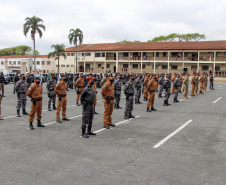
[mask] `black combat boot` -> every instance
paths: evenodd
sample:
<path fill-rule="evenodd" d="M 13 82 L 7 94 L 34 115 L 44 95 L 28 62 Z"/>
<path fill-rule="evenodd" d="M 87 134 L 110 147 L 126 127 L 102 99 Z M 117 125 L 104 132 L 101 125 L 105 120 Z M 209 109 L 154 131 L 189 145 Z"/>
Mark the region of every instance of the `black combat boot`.
<path fill-rule="evenodd" d="M 164 102 L 163 106 L 168 106 L 167 101 L 165 99 Z"/>
<path fill-rule="evenodd" d="M 77 100 L 76 106 L 80 106 L 79 102 Z"/>
<path fill-rule="evenodd" d="M 117 105 L 118 110 L 119 109 L 123 108 L 119 106 L 119 102 Z"/>
<path fill-rule="evenodd" d="M 52 111 L 50 105 L 48 107 L 48 111 Z"/>
<path fill-rule="evenodd" d="M 166 101 L 167 106 L 172 105 L 167 102 L 169 101 Z"/>
<path fill-rule="evenodd" d="M 20 111 L 18 109 L 17 111 L 17 117 L 22 117 L 20 115 Z"/>
<path fill-rule="evenodd" d="M 55 103 L 53 105 L 53 110 L 56 110 Z"/>
<path fill-rule="evenodd" d="M 129 113 L 129 118 L 134 118 L 136 117 L 131 114 L 133 113 Z"/>
<path fill-rule="evenodd" d="M 179 104 L 180 101 L 176 99 L 176 100 Z"/>
<path fill-rule="evenodd" d="M 86 135 L 96 135 L 96 133 L 91 132 L 91 128 L 92 127 L 88 126 L 87 133 Z"/>
<path fill-rule="evenodd" d="M 151 111 L 156 111 L 158 110 L 153 107 L 151 107 Z"/>
<path fill-rule="evenodd" d="M 95 111 L 95 107 L 94 110 L 94 114 L 99 114 Z"/>
<path fill-rule="evenodd" d="M 114 109 L 117 109 L 117 104 L 115 102 L 114 107 Z"/>
<path fill-rule="evenodd" d="M 82 128 L 82 135 L 80 135 L 84 138 L 89 138 L 89 137 L 88 134 L 87 136 L 85 132 L 86 128 Z"/>
<path fill-rule="evenodd" d="M 135 104 L 138 104 L 138 100 L 136 98 L 135 100 Z"/>
<path fill-rule="evenodd" d="M 147 107 L 147 112 L 151 112 L 152 111 L 148 108 Z"/>
<path fill-rule="evenodd" d="M 22 114 L 24 115 L 28 115 L 30 114 L 26 112 L 25 108 L 24 107 L 23 112 Z"/>
<path fill-rule="evenodd" d="M 139 98 L 138 100 L 138 104 L 142 104 L 142 102 L 140 102 Z"/>
<path fill-rule="evenodd" d="M 124 118 L 125 119 L 129 119 L 129 117 L 127 113 L 125 113 Z"/>
<path fill-rule="evenodd" d="M 173 103 L 178 103 L 175 97 Z"/>
<path fill-rule="evenodd" d="M 34 130 L 34 128 L 32 122 L 30 120 L 29 128 L 30 130 Z"/>
<path fill-rule="evenodd" d="M 200 90 L 199 94 L 203 94 L 202 90 L 201 92 Z"/>
<path fill-rule="evenodd" d="M 42 124 L 40 120 L 37 120 L 37 127 L 44 127 L 46 126 Z"/>

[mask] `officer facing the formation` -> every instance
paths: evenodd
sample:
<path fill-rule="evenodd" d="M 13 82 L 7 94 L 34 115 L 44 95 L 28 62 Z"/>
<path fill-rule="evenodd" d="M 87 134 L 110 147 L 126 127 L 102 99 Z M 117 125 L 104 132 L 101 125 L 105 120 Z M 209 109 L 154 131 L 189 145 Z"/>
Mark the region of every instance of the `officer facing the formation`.
<path fill-rule="evenodd" d="M 187 95 L 188 93 L 189 79 L 189 74 L 186 74 L 183 82 L 184 88 L 183 100 L 184 99 L 188 99 Z"/>
<path fill-rule="evenodd" d="M 132 115 L 133 108 L 134 94 L 135 91 L 134 86 L 135 88 L 134 83 L 135 78 L 132 76 L 131 76 L 129 81 L 125 84 L 124 91 L 125 97 L 126 95 L 126 99 L 125 112 L 124 119 L 134 118 L 136 117 Z"/>
<path fill-rule="evenodd" d="M 174 101 L 172 102 L 177 103 L 179 102 L 177 99 L 179 91 L 179 88 L 181 84 L 180 80 L 180 76 L 181 75 L 177 74 L 175 79 L 174 82 L 174 87 L 175 91 L 174 94 Z"/>
<path fill-rule="evenodd" d="M 13 94 L 15 94 L 15 88 L 16 84 L 20 79 L 20 78 L 17 72 L 16 73 L 13 81 L 14 83 L 14 87 Z"/>
<path fill-rule="evenodd" d="M 83 90 L 83 91 L 81 95 L 81 101 L 83 106 L 82 113 L 82 134 L 81 136 L 85 138 L 89 138 L 88 134 L 89 135 L 96 135 L 95 133 L 91 132 L 92 125 L 94 114 L 94 102 L 96 94 L 96 93 L 92 87 L 94 85 L 93 78 L 91 77 L 87 77 L 87 85 Z M 88 125 L 87 133 L 85 132 L 86 130 L 86 125 Z"/>
<path fill-rule="evenodd" d="M 16 84 L 15 86 L 15 90 L 17 94 L 17 117 L 20 117 L 20 107 L 22 106 L 23 111 L 22 114 L 27 115 L 29 114 L 26 111 L 26 107 L 27 97 L 26 92 L 27 94 L 27 86 L 25 81 L 26 79 L 24 74 L 21 74 L 20 79 Z"/>
<path fill-rule="evenodd" d="M 67 80 L 68 80 L 66 76 L 67 75 L 63 75 L 60 82 L 58 82 L 54 90 L 55 94 L 58 96 L 57 101 L 56 118 L 56 119 L 58 123 L 62 123 L 62 120 L 66 121 L 67 121 L 71 120 L 67 118 L 66 115 L 67 99 Z M 62 119 L 61 121 L 60 118 L 60 113 L 62 107 Z"/>
<path fill-rule="evenodd" d="M 166 78 L 164 82 L 163 87 L 165 89 L 164 104 L 162 105 L 166 106 L 170 105 L 168 102 L 170 95 L 171 83 L 171 79 L 170 81 L 171 77 L 169 73 L 168 75 L 167 73 Z"/>
<path fill-rule="evenodd" d="M 34 81 L 34 85 L 33 83 L 29 88 L 27 92 L 27 96 L 31 98 L 31 107 L 29 115 L 29 122 L 30 122 L 29 126 L 30 130 L 34 130 L 33 123 L 34 118 L 37 111 L 37 118 L 36 116 L 37 122 L 37 127 L 45 127 L 45 125 L 42 125 L 41 121 L 42 115 L 41 117 L 42 107 L 42 94 L 43 90 L 41 85 L 40 84 L 40 78 L 38 77 L 36 77 Z"/>
<path fill-rule="evenodd" d="M 212 74 L 211 73 L 209 77 L 210 85 L 210 90 L 214 90 L 213 85 L 214 87 L 213 81 L 214 83 L 214 79 Z"/>
<path fill-rule="evenodd" d="M 158 111 L 154 108 L 155 92 L 157 88 L 156 80 L 157 81 L 156 75 L 152 75 L 152 76 L 149 82 L 146 91 L 147 89 L 148 95 L 147 108 L 147 112 L 156 111 Z M 150 107 L 151 105 L 151 109 L 150 111 Z"/>
<path fill-rule="evenodd" d="M 113 112 L 114 102 L 114 88 L 113 81 L 114 81 L 113 77 L 109 77 L 107 82 L 103 85 L 101 93 L 104 98 L 104 107 L 105 109 L 103 119 L 103 127 L 107 129 L 110 129 L 109 125 L 110 126 L 114 127 L 116 125 L 112 124 L 112 120 L 111 116 Z"/>
<path fill-rule="evenodd" d="M 79 78 L 76 80 L 75 85 L 77 94 L 76 101 L 76 105 L 79 106 L 80 106 L 79 102 L 81 94 L 83 90 L 84 84 L 83 73 L 81 73 Z"/>
<path fill-rule="evenodd" d="M 142 104 L 140 101 L 141 94 L 142 82 L 142 74 L 139 74 L 138 78 L 136 79 L 134 83 L 135 89 L 135 104 Z"/>
<path fill-rule="evenodd" d="M 114 95 L 115 99 L 114 102 L 115 100 L 114 104 L 114 108 L 116 109 L 123 108 L 119 106 L 121 95 L 122 81 L 122 77 L 121 75 L 116 77 L 118 78 L 116 80 L 115 78 L 114 87 Z"/>
<path fill-rule="evenodd" d="M 164 73 L 163 75 L 162 73 L 159 79 L 159 91 L 158 98 L 162 98 L 162 94 L 164 82 L 165 81 L 164 77 Z"/>
<path fill-rule="evenodd" d="M 56 86 L 57 82 L 55 78 L 55 74 L 51 74 L 51 77 L 48 79 L 46 87 L 47 87 L 48 93 L 48 99 L 49 97 L 48 102 L 48 111 L 52 111 L 51 108 L 51 101 L 53 104 L 53 110 L 56 110 L 56 105 L 55 107 L 56 99 L 56 95 L 54 91 L 54 90 Z"/>

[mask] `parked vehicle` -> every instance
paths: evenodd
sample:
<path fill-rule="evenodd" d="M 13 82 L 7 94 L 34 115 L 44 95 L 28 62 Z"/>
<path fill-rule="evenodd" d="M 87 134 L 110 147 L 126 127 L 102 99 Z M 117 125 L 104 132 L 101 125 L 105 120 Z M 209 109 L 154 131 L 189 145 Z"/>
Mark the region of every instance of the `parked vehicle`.
<path fill-rule="evenodd" d="M 49 74 L 47 73 L 41 73 L 41 76 L 45 77 L 44 78 L 44 82 L 47 82 L 47 80 L 49 76 Z"/>
<path fill-rule="evenodd" d="M 9 78 L 9 81 L 12 82 L 14 81 L 15 73 L 10 73 L 8 74 Z"/>
<path fill-rule="evenodd" d="M 5 84 L 8 84 L 10 81 L 10 79 L 8 75 L 6 74 L 5 76 L 4 74 Z"/>

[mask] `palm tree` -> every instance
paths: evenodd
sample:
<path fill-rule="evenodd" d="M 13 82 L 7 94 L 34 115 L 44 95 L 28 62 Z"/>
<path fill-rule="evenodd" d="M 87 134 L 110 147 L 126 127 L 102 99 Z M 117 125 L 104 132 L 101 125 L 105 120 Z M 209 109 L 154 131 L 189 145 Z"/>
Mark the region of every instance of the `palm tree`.
<path fill-rule="evenodd" d="M 35 44 L 35 35 L 37 32 L 40 38 L 41 38 L 43 34 L 42 33 L 41 27 L 45 32 L 45 26 L 42 24 L 43 20 L 38 17 L 34 16 L 33 17 L 29 17 L 25 18 L 25 22 L 26 21 L 24 25 L 23 26 L 23 30 L 25 37 L 26 35 L 26 38 L 28 33 L 30 29 L 31 31 L 31 38 L 33 41 L 34 49 L 33 54 L 34 52 L 34 71 L 37 71 L 36 66 L 36 61 Z"/>
<path fill-rule="evenodd" d="M 68 37 L 70 44 L 74 43 L 73 44 L 76 46 L 76 74 L 77 72 L 77 43 L 79 39 L 79 43 L 81 46 L 83 39 L 83 32 L 78 28 L 75 29 L 77 30 L 71 29 L 69 34 Z M 75 68 L 75 64 L 74 67 Z M 75 69 L 73 70 L 75 71 Z"/>
<path fill-rule="evenodd" d="M 59 62 L 60 56 L 63 56 L 65 60 L 66 56 L 66 55 L 64 51 L 65 45 L 63 44 L 59 45 L 61 44 L 55 44 L 57 45 L 53 45 L 50 47 L 56 50 L 54 52 L 50 52 L 48 55 L 48 59 L 49 58 L 52 56 L 54 56 L 56 61 L 57 59 L 58 61 L 58 77 L 59 75 Z"/>

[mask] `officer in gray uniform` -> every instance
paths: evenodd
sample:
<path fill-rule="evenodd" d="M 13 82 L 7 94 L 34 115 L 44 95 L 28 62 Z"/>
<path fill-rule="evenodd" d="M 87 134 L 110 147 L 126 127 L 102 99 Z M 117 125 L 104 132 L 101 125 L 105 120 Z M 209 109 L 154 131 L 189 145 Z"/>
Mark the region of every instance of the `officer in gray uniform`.
<path fill-rule="evenodd" d="M 180 79 L 179 80 L 180 76 L 178 73 L 174 81 L 174 85 L 173 83 L 175 89 L 174 96 L 174 101 L 172 102 L 177 103 L 179 102 L 177 99 L 179 91 L 180 84 L 181 86 Z"/>
<path fill-rule="evenodd" d="M 171 86 L 171 82 L 170 78 L 171 80 L 171 76 L 172 75 L 168 74 L 167 73 L 166 78 L 164 82 L 163 87 L 165 89 L 164 104 L 162 105 L 166 106 L 170 105 L 168 102 L 170 95 Z"/>
<path fill-rule="evenodd" d="M 55 87 L 56 87 L 57 81 L 54 74 L 51 74 L 51 79 L 50 77 L 47 81 L 46 89 L 47 87 L 48 93 L 48 99 L 49 97 L 48 102 L 48 111 L 52 111 L 51 108 L 51 101 L 53 104 L 53 110 L 56 110 L 56 105 L 55 107 L 56 99 L 56 95 L 54 91 Z"/>
<path fill-rule="evenodd" d="M 135 104 L 142 104 L 140 101 L 142 86 L 142 75 L 140 74 L 139 73 L 138 78 L 136 78 L 134 83 L 135 89 Z"/>
<path fill-rule="evenodd" d="M 16 106 L 17 112 L 17 117 L 20 117 L 20 107 L 22 106 L 23 111 L 22 114 L 24 115 L 28 115 L 28 112 L 27 114 L 26 110 L 27 94 L 26 96 L 27 89 L 27 85 L 25 81 L 26 79 L 24 74 L 21 74 L 20 79 L 16 84 L 15 86 L 15 90 L 17 94 L 17 108 Z"/>
<path fill-rule="evenodd" d="M 163 98 L 162 95 L 163 87 L 165 79 L 164 78 L 164 74 L 162 73 L 160 78 L 159 79 L 159 91 L 158 98 Z"/>
<path fill-rule="evenodd" d="M 213 85 L 214 79 L 212 75 L 211 73 L 209 77 L 210 85 L 210 90 L 214 90 L 213 86 L 214 84 Z"/>
<path fill-rule="evenodd" d="M 94 106 L 95 94 L 96 94 L 92 86 L 94 84 L 93 79 L 92 77 L 87 77 L 87 85 L 83 90 L 82 94 L 81 95 L 81 101 L 83 106 L 82 111 L 82 135 L 80 135 L 84 138 L 89 138 L 88 134 L 89 135 L 96 135 L 95 133 L 91 132 L 92 125 L 94 113 Z M 87 133 L 85 133 L 86 129 L 86 125 L 88 125 L 88 128 Z"/>
<path fill-rule="evenodd" d="M 129 81 L 125 84 L 124 91 L 125 96 L 126 94 L 126 99 L 125 112 L 124 112 L 125 114 L 124 119 L 134 118 L 136 117 L 132 115 L 133 108 L 134 92 L 134 82 L 135 78 L 132 76 L 131 76 Z"/>
<path fill-rule="evenodd" d="M 118 75 L 114 82 L 114 94 L 115 98 L 114 103 L 114 108 L 116 109 L 123 108 L 119 106 L 120 101 L 121 97 L 122 80 L 122 76 L 120 75 L 119 77 Z"/>

